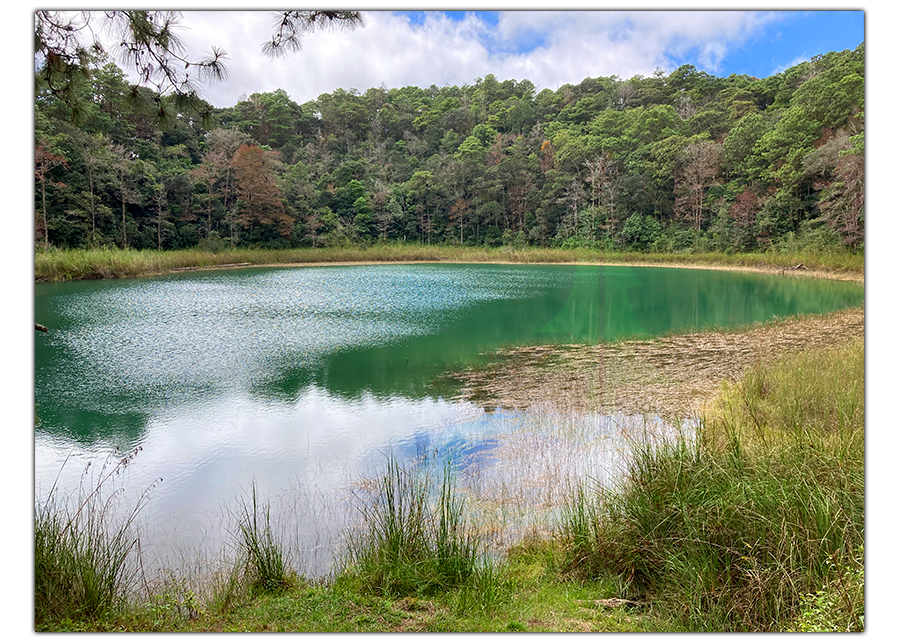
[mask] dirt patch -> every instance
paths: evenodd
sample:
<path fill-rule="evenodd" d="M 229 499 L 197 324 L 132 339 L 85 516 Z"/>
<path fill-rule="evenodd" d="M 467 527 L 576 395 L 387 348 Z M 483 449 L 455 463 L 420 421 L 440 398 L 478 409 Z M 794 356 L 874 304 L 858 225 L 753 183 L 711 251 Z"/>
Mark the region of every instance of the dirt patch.
<path fill-rule="evenodd" d="M 745 369 L 759 362 L 765 363 L 787 353 L 836 344 L 864 335 L 864 308 L 858 307 L 825 315 L 800 317 L 759 325 L 740 331 L 705 331 L 646 340 L 634 340 L 601 345 L 583 345 L 525 346 L 493 353 L 490 365 L 453 374 L 463 384 L 458 398 L 474 402 L 488 409 L 500 408 L 519 410 L 550 404 L 560 412 L 602 411 L 606 413 L 645 414 L 683 418 L 694 416 L 717 392 L 723 380 L 736 381 Z"/>

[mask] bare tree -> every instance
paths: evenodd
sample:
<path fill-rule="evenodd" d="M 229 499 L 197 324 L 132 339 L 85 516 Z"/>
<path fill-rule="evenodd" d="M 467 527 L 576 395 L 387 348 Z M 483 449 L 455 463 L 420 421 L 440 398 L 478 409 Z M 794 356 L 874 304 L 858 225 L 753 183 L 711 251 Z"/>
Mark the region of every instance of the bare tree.
<path fill-rule="evenodd" d="M 576 239 L 578 238 L 579 225 L 578 224 L 578 212 L 586 196 L 580 176 L 577 176 L 572 182 L 566 190 L 564 194 L 558 201 L 564 204 L 572 211 L 567 217 L 569 223 L 565 226 L 571 228 Z M 565 234 L 568 236 L 568 229 Z"/>
<path fill-rule="evenodd" d="M 700 231 L 703 220 L 703 202 L 705 189 L 715 182 L 721 163 L 721 146 L 711 141 L 701 141 L 688 144 L 683 151 L 680 171 L 676 171 L 676 198 L 675 207 L 676 213 L 689 220 L 692 226 Z"/>
<path fill-rule="evenodd" d="M 618 176 L 618 169 L 608 153 L 603 153 L 593 161 L 585 161 L 584 165 L 588 171 L 586 180 L 591 186 L 592 206 L 594 210 L 600 211 L 604 198 L 608 207 L 607 216 L 608 225 L 615 226 L 615 193 L 612 187 L 614 179 Z"/>
<path fill-rule="evenodd" d="M 35 177 L 40 183 L 42 203 L 42 229 L 36 229 L 36 236 L 43 230 L 44 241 L 45 248 L 49 247 L 49 236 L 47 216 L 46 187 L 49 180 L 50 171 L 55 167 L 60 165 L 65 166 L 66 162 L 65 158 L 52 152 L 48 147 L 46 142 L 42 142 L 35 146 Z"/>
<path fill-rule="evenodd" d="M 168 200 L 167 197 L 167 190 L 164 184 L 160 184 L 155 187 L 152 199 L 157 215 L 157 222 L 158 250 L 162 250 L 163 227 L 166 222 L 166 216 Z"/>
<path fill-rule="evenodd" d="M 114 169 L 118 184 L 119 199 L 121 203 L 122 221 L 122 248 L 127 249 L 128 245 L 126 223 L 126 212 L 128 204 L 140 204 L 140 198 L 131 183 L 131 177 L 132 163 L 134 154 L 121 145 L 116 145 L 111 148 L 114 156 Z"/>
<path fill-rule="evenodd" d="M 847 245 L 858 245 L 864 238 L 865 171 L 864 140 L 861 134 L 849 129 L 843 129 L 838 131 L 824 144 L 805 157 L 803 163 L 806 174 L 814 179 L 813 188 L 820 193 L 819 208 L 830 227 L 841 235 Z"/>

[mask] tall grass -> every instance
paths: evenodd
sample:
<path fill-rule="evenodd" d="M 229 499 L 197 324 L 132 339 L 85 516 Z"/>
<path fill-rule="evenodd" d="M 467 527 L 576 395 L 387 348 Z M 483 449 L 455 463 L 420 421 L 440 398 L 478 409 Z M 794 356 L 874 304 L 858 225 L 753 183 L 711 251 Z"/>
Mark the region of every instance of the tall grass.
<path fill-rule="evenodd" d="M 78 492 L 66 500 L 58 495 L 58 486 L 54 485 L 47 497 L 35 505 L 35 625 L 50 620 L 95 620 L 111 613 L 124 602 L 137 584 L 139 565 L 139 541 L 134 521 L 149 496 L 149 487 L 129 512 L 121 513 L 121 490 L 114 489 L 107 495 L 113 480 L 137 453 L 133 451 L 121 459 L 104 463 L 96 477 L 86 468 Z"/>
<path fill-rule="evenodd" d="M 248 499 L 241 499 L 239 508 L 236 514 L 237 529 L 235 534 L 241 555 L 241 564 L 246 569 L 251 589 L 258 592 L 278 592 L 291 586 L 294 581 L 294 575 L 284 546 L 272 528 L 270 507 L 268 503 L 264 505 L 260 502 L 255 482 L 251 485 Z"/>
<path fill-rule="evenodd" d="M 135 277 L 175 270 L 240 264 L 257 265 L 310 263 L 369 262 L 498 262 L 523 263 L 646 263 L 663 265 L 682 264 L 736 266 L 772 268 L 788 267 L 803 263 L 806 267 L 840 272 L 861 273 L 864 267 L 864 257 L 861 253 L 841 252 L 816 252 L 727 254 L 715 253 L 654 254 L 650 253 L 603 251 L 580 248 L 500 247 L 494 248 L 391 243 L 365 246 L 295 249 L 239 249 L 216 252 L 195 249 L 167 251 L 104 249 L 86 250 L 82 249 L 37 251 L 35 257 L 35 280 L 40 281 L 60 281 L 88 279 Z"/>
<path fill-rule="evenodd" d="M 633 598 L 654 600 L 678 613 L 691 628 L 703 630 L 789 630 L 810 608 L 811 596 L 823 590 L 834 596 L 841 630 L 862 628 L 861 552 L 864 536 L 863 344 L 861 340 L 841 348 L 784 358 L 774 366 L 754 368 L 739 384 L 727 386 L 717 404 L 709 411 L 697 439 L 680 438 L 661 445 L 637 445 L 623 486 L 602 496 L 586 493 L 574 497 L 562 533 L 567 545 L 569 569 L 591 577 L 609 573 L 627 582 Z"/>
<path fill-rule="evenodd" d="M 360 504 L 364 525 L 361 531 L 351 538 L 349 549 L 349 562 L 344 574 L 354 579 L 365 589 L 378 594 L 395 596 L 427 594 L 463 584 L 477 573 L 481 556 L 479 542 L 466 517 L 464 503 L 457 495 L 449 466 L 445 467 L 436 500 L 431 499 L 431 478 L 405 469 L 392 456 L 371 497 Z"/>

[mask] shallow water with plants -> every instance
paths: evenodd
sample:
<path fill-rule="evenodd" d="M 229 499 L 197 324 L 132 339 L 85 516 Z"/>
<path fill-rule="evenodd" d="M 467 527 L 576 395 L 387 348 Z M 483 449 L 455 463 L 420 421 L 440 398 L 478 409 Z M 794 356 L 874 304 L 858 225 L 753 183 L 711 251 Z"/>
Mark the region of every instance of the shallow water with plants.
<path fill-rule="evenodd" d="M 498 451 L 522 439 L 535 443 L 572 424 L 572 419 L 544 416 L 537 434 L 529 417 L 454 400 L 455 389 L 445 373 L 480 364 L 492 350 L 515 344 L 592 343 L 708 327 L 733 327 L 795 314 L 828 312 L 862 303 L 864 288 L 852 283 L 711 270 L 573 265 L 459 265 L 439 264 L 254 268 L 190 273 L 128 280 L 35 284 L 35 320 L 51 330 L 35 336 L 35 484 L 38 501 L 57 483 L 62 492 L 78 484 L 87 463 L 140 448 L 118 482 L 136 497 L 153 485 L 152 495 L 142 512 L 142 551 L 167 560 L 193 548 L 213 551 L 225 538 L 226 509 L 252 485 L 266 496 L 287 497 L 274 514 L 312 567 L 326 568 L 336 548 L 335 533 L 345 527 L 347 499 L 391 453 L 402 460 L 453 458 L 458 471 L 487 480 L 498 466 Z M 608 438 L 606 460 L 589 447 L 566 455 L 569 462 L 587 454 L 614 467 L 626 422 L 597 418 L 587 427 L 581 422 L 582 442 Z"/>

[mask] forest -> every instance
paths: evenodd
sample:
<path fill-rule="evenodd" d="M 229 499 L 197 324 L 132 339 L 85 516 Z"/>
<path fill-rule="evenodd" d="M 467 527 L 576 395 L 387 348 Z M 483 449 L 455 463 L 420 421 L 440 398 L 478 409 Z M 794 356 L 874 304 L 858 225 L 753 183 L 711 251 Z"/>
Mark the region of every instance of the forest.
<path fill-rule="evenodd" d="M 854 49 L 820 55 L 764 79 L 737 74 L 718 78 L 687 64 L 669 73 L 659 67 L 650 77 L 598 77 L 539 91 L 529 79 L 502 81 L 490 74 L 463 86 L 339 89 L 299 105 L 283 90 L 246 96 L 228 108 L 182 109 L 174 102 L 163 110 L 150 89 L 132 87 L 121 68 L 102 53 L 92 56 L 89 73 L 73 78 L 66 101 L 37 73 L 35 92 L 35 248 L 227 249 L 237 247 L 287 248 L 364 245 L 387 242 L 480 246 L 506 245 L 667 252 L 713 251 L 744 252 L 783 248 L 862 251 L 864 235 L 864 44 Z"/>

